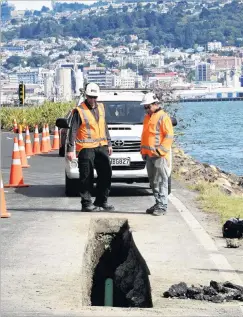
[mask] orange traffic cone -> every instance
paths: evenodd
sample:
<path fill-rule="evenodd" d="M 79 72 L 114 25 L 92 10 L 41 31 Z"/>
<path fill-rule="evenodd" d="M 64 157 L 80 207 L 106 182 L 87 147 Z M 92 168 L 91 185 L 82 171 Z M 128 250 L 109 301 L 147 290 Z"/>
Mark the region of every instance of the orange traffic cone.
<path fill-rule="evenodd" d="M 22 169 L 20 155 L 18 144 L 18 140 L 16 136 L 14 139 L 14 145 L 12 155 L 12 164 L 11 166 L 9 184 L 3 186 L 6 188 L 13 187 L 28 187 L 29 185 L 24 184 Z"/>
<path fill-rule="evenodd" d="M 8 218 L 12 215 L 11 214 L 7 212 L 6 208 L 6 204 L 4 190 L 2 178 L 2 174 L 1 176 L 1 181 L 0 179 L 1 185 L 0 189 L 1 193 L 1 196 L 0 194 L 1 199 L 0 204 L 1 202 L 1 207 L 0 205 L 1 211 L 1 218 Z"/>
<path fill-rule="evenodd" d="M 22 133 L 22 128 L 20 128 L 19 133 L 19 138 L 18 143 L 20 155 L 21 160 L 22 168 L 27 168 L 31 166 L 29 165 L 28 164 L 27 159 L 25 151 L 25 147 Z"/>
<path fill-rule="evenodd" d="M 50 140 L 49 125 L 47 124 L 45 125 L 46 131 L 47 145 L 48 151 L 51 151 L 52 149 Z"/>
<path fill-rule="evenodd" d="M 55 130 L 54 134 L 53 143 L 52 150 L 59 150 L 60 145 L 59 144 L 59 135 L 58 128 L 59 127 L 55 126 Z"/>
<path fill-rule="evenodd" d="M 16 119 L 14 119 L 13 126 L 13 132 L 16 133 L 17 133 L 18 129 L 17 123 Z"/>
<path fill-rule="evenodd" d="M 43 125 L 42 133 L 41 148 L 41 153 L 47 153 L 49 152 L 47 142 L 46 136 L 46 132 L 45 125 Z"/>
<path fill-rule="evenodd" d="M 27 158 L 28 156 L 32 156 L 33 154 L 31 142 L 29 130 L 29 128 L 30 127 L 26 126 L 26 131 L 25 146 L 25 150 Z"/>
<path fill-rule="evenodd" d="M 40 148 L 39 137 L 38 125 L 35 125 L 34 139 L 33 148 L 33 155 L 40 154 L 41 154 Z"/>

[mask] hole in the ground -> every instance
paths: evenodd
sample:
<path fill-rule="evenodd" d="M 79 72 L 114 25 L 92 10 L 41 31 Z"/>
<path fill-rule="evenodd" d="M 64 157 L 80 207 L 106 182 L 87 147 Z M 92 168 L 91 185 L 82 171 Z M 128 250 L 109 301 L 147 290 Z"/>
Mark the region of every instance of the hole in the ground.
<path fill-rule="evenodd" d="M 117 218 L 101 218 L 91 220 L 91 225 L 89 235 L 89 239 L 86 248 L 83 260 L 83 282 L 82 287 L 83 305 L 100 306 L 127 307 L 133 307 L 150 308 L 153 306 L 152 301 L 150 284 L 148 276 L 150 273 L 145 261 L 136 246 L 129 228 L 127 219 Z"/>

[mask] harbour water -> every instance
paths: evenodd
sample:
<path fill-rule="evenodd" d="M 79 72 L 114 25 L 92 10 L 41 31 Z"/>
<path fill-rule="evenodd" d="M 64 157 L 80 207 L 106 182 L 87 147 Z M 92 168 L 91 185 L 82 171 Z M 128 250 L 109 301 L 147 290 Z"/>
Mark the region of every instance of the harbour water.
<path fill-rule="evenodd" d="M 177 115 L 177 119 L 182 119 L 175 132 L 183 132 L 177 136 L 177 141 L 182 149 L 183 148 L 185 152 L 201 162 L 208 163 L 217 166 L 223 170 L 229 172 L 242 176 L 243 174 L 243 101 L 231 101 L 215 102 L 194 102 L 182 103 L 175 106 L 178 108 Z"/>

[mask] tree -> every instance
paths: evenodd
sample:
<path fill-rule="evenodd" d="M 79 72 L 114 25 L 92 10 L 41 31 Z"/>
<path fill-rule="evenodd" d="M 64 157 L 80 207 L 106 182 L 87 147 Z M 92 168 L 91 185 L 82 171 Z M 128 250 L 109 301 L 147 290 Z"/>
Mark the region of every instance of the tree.
<path fill-rule="evenodd" d="M 8 69 L 10 69 L 17 66 L 21 65 L 21 64 L 23 60 L 23 58 L 19 56 L 13 56 L 9 57 L 6 61 L 4 66 Z"/>
<path fill-rule="evenodd" d="M 206 8 L 204 6 L 199 16 L 200 19 L 204 19 L 209 17 L 210 15 L 210 11 Z"/>
<path fill-rule="evenodd" d="M 149 71 L 145 69 L 145 66 L 141 64 L 138 66 L 138 69 L 139 75 L 145 76 L 149 74 Z"/>
<path fill-rule="evenodd" d="M 188 82 L 191 82 L 195 80 L 195 71 L 194 70 L 190 70 L 186 77 Z"/>
<path fill-rule="evenodd" d="M 15 18 L 11 19 L 11 24 L 13 25 L 17 25 L 18 23 L 17 19 L 13 19 Z"/>
<path fill-rule="evenodd" d="M 32 12 L 33 11 L 27 10 L 26 10 L 24 15 L 25 17 L 29 17 L 33 15 Z"/>
<path fill-rule="evenodd" d="M 47 7 L 45 6 L 42 6 L 41 12 L 45 13 L 49 11 L 51 10 Z"/>
<path fill-rule="evenodd" d="M 72 50 L 79 51 L 87 51 L 88 47 L 87 49 L 87 46 L 80 41 L 72 48 Z"/>
<path fill-rule="evenodd" d="M 102 64 L 105 64 L 106 58 L 104 54 L 100 53 L 99 52 L 98 58 L 98 62 Z"/>
<path fill-rule="evenodd" d="M 49 58 L 46 56 L 35 54 L 32 55 L 32 56 L 27 59 L 27 66 L 36 67 L 38 67 L 43 66 L 43 65 L 48 63 L 49 62 Z"/>
<path fill-rule="evenodd" d="M 127 63 L 125 67 L 125 68 L 129 68 L 133 70 L 134 71 L 138 70 L 137 69 L 137 65 L 133 63 Z"/>
<path fill-rule="evenodd" d="M 41 16 L 41 12 L 37 10 L 34 10 L 33 15 L 36 16 Z"/>
<path fill-rule="evenodd" d="M 153 51 L 152 52 L 153 55 L 158 54 L 159 54 L 161 50 L 160 49 L 159 47 L 154 47 Z"/>

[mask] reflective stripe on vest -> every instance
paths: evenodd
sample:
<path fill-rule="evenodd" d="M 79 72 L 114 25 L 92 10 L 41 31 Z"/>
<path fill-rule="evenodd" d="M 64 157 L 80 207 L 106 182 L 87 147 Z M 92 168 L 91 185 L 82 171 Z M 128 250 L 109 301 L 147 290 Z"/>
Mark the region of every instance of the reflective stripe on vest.
<path fill-rule="evenodd" d="M 156 151 L 156 149 L 160 149 L 164 151 L 165 152 L 169 152 L 169 150 L 165 148 L 161 145 L 159 145 L 156 147 L 154 147 L 142 145 L 141 148 L 142 150 L 142 148 L 152 151 Z"/>
<path fill-rule="evenodd" d="M 76 139 L 76 142 L 81 143 L 90 143 L 104 141 L 108 140 L 105 138 L 92 139 L 91 138 L 89 139 L 82 140 Z"/>

